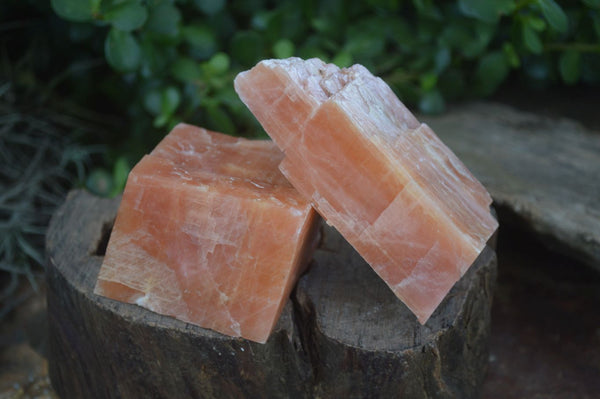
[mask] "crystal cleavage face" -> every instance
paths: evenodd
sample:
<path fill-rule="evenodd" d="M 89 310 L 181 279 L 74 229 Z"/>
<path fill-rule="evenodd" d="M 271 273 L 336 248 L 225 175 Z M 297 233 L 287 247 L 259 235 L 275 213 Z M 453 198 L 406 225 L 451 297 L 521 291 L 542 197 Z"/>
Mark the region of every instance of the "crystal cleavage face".
<path fill-rule="evenodd" d="M 427 125 L 421 124 L 400 101 L 387 84 L 360 65 L 342 69 L 317 59 L 290 58 L 282 60 L 265 60 L 235 78 L 235 90 L 285 155 L 279 167 L 288 180 L 305 198 L 309 199 L 317 211 L 344 236 L 394 292 L 413 312 L 421 323 L 425 323 L 451 288 L 473 263 L 497 227 L 497 223 L 490 213 L 491 196 Z"/>
<path fill-rule="evenodd" d="M 98 278 L 95 293 L 114 299 L 133 304 L 232 336 L 238 336 L 262 343 L 266 342 L 297 279 L 307 262 L 314 245 L 319 217 L 312 208 L 287 181 L 276 167 L 284 155 L 269 140 L 255 141 L 231 137 L 181 123 L 148 155 L 137 164 L 130 174 Z"/>

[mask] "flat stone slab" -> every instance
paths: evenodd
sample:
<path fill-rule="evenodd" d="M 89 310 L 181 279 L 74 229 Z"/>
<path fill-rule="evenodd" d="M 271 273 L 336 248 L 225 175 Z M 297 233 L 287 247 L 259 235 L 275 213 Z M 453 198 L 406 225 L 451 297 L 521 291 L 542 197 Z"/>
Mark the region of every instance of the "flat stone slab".
<path fill-rule="evenodd" d="M 554 119 L 520 111 L 503 105 L 488 103 L 472 103 L 451 109 L 442 116 L 430 116 L 422 118 L 459 157 L 489 190 L 500 213 L 507 210 L 553 248 L 600 270 L 600 133 L 587 130 L 575 121 L 564 119 Z"/>

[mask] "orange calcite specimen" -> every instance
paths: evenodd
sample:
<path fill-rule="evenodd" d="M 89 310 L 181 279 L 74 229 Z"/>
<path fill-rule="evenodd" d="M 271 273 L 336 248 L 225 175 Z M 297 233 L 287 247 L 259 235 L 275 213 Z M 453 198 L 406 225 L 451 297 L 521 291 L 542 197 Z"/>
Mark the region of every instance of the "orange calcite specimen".
<path fill-rule="evenodd" d="M 252 141 L 228 136 L 181 123 L 148 155 L 143 158 L 130 173 L 94 293 L 130 303 L 232 336 L 239 336 L 261 343 L 266 341 L 300 273 L 307 262 L 315 242 L 318 216 L 276 168 L 283 155 L 271 141 Z"/>
<path fill-rule="evenodd" d="M 462 276 L 477 257 L 497 227 L 497 223 L 490 213 L 491 198 L 485 189 L 427 125 L 419 123 L 385 83 L 359 64 L 344 70 L 316 59 L 291 58 L 283 60 L 264 60 L 250 70 L 239 74 L 235 80 L 235 88 L 242 100 L 254 114 L 274 141 L 286 154 L 279 168 L 298 191 L 311 201 L 321 215 L 347 239 L 396 294 L 415 314 L 421 323 L 425 323 L 457 280 Z"/>

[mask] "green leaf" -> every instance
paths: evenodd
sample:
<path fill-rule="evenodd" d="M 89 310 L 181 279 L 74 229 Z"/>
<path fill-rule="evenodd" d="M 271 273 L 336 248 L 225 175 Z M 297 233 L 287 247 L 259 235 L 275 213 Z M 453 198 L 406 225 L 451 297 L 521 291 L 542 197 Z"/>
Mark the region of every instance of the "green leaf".
<path fill-rule="evenodd" d="M 476 26 L 470 32 L 470 37 L 462 46 L 460 50 L 464 56 L 470 59 L 479 58 L 485 51 L 488 45 L 496 32 L 495 31 L 495 26 L 477 21 Z"/>
<path fill-rule="evenodd" d="M 347 40 L 343 50 L 350 53 L 357 62 L 365 63 L 373 61 L 373 58 L 382 53 L 385 46 L 385 25 L 379 18 L 374 17 L 362 20 L 360 23 L 350 25 L 347 32 Z"/>
<path fill-rule="evenodd" d="M 114 165 L 113 170 L 113 186 L 110 195 L 112 198 L 122 192 L 125 186 L 129 173 L 131 169 L 125 157 L 121 156 L 117 160 Z"/>
<path fill-rule="evenodd" d="M 537 0 L 537 3 L 541 10 L 544 16 L 552 28 L 559 32 L 563 33 L 567 31 L 568 27 L 568 20 L 566 15 L 560 6 L 553 0 Z"/>
<path fill-rule="evenodd" d="M 150 10 L 150 14 L 146 23 L 145 27 L 147 30 L 160 35 L 169 37 L 173 37 L 177 35 L 179 30 L 179 24 L 181 20 L 181 14 L 178 8 L 166 1 L 165 0 Z"/>
<path fill-rule="evenodd" d="M 115 69 L 122 72 L 128 72 L 136 70 L 140 64 L 141 54 L 140 46 L 135 38 L 129 33 L 113 28 L 109 32 L 106 39 L 104 49 L 106 58 L 109 64 Z"/>
<path fill-rule="evenodd" d="M 434 58 L 435 66 L 435 72 L 439 74 L 447 68 L 450 63 L 451 59 L 451 50 L 447 47 L 442 47 L 438 49 L 435 55 L 435 60 Z"/>
<path fill-rule="evenodd" d="M 509 42 L 505 42 L 502 48 L 505 55 L 508 61 L 510 66 L 514 68 L 518 68 L 520 65 L 520 59 L 513 45 Z"/>
<path fill-rule="evenodd" d="M 276 58 L 284 59 L 293 56 L 295 48 L 293 43 L 287 39 L 279 39 L 273 46 L 273 53 Z"/>
<path fill-rule="evenodd" d="M 307 59 L 312 58 L 319 58 L 324 61 L 327 62 L 329 58 L 327 54 L 318 46 L 311 44 L 309 45 L 305 45 L 299 49 L 298 54 L 301 58 Z"/>
<path fill-rule="evenodd" d="M 513 11 L 515 7 L 515 0 L 458 0 L 459 9 L 463 14 L 489 23 L 496 23 L 502 15 L 505 15 Z"/>
<path fill-rule="evenodd" d="M 256 30 L 263 31 L 267 29 L 269 22 L 273 15 L 274 11 L 260 10 L 255 13 L 251 21 L 251 27 Z"/>
<path fill-rule="evenodd" d="M 419 108 L 421 112 L 428 114 L 437 114 L 443 112 L 445 108 L 445 102 L 441 94 L 438 90 L 433 90 L 425 93 L 421 98 L 419 102 Z"/>
<path fill-rule="evenodd" d="M 438 78 L 437 74 L 433 73 L 429 72 L 431 73 L 426 73 L 421 76 L 420 79 L 420 86 L 422 90 L 426 91 L 430 91 L 436 86 Z"/>
<path fill-rule="evenodd" d="M 564 82 L 571 85 L 576 83 L 579 79 L 581 71 L 581 53 L 575 50 L 567 50 L 562 53 L 559 59 L 559 70 L 562 78 Z"/>
<path fill-rule="evenodd" d="M 176 49 L 172 46 L 166 46 L 156 42 L 149 35 L 142 35 L 142 40 L 140 44 L 142 55 L 141 54 L 140 72 L 142 77 L 153 79 L 163 75 L 164 71 L 168 71 L 168 66 L 176 60 L 178 53 Z"/>
<path fill-rule="evenodd" d="M 222 90 L 230 83 L 231 83 L 229 79 L 228 79 L 224 76 L 213 76 L 207 79 L 207 81 L 208 86 L 209 86 L 217 92 L 217 93 Z"/>
<path fill-rule="evenodd" d="M 213 96 L 217 101 L 217 102 L 227 106 L 231 110 L 239 111 L 241 109 L 247 109 L 241 101 L 239 97 L 235 91 L 232 85 L 228 85 L 220 91 Z"/>
<path fill-rule="evenodd" d="M 268 33 L 271 41 L 279 37 L 285 38 L 289 38 L 292 42 L 297 43 L 303 38 L 306 33 L 306 15 L 302 13 L 301 9 L 297 2 L 287 2 L 287 5 L 282 6 L 280 14 L 281 14 L 281 22 L 269 24 Z"/>
<path fill-rule="evenodd" d="M 240 31 L 234 35 L 231 41 L 231 53 L 235 60 L 239 61 L 244 67 L 250 67 L 263 58 L 264 52 L 264 43 L 262 37 L 257 32 L 251 31 Z"/>
<path fill-rule="evenodd" d="M 525 22 L 529 25 L 535 30 L 539 32 L 543 31 L 546 27 L 546 23 L 543 19 L 533 16 L 530 16 L 526 17 Z"/>
<path fill-rule="evenodd" d="M 187 57 L 179 57 L 171 67 L 171 72 L 173 76 L 180 81 L 185 83 L 190 82 L 196 81 L 201 79 L 201 71 L 198 63 L 192 59 Z"/>
<path fill-rule="evenodd" d="M 153 126 L 156 128 L 161 128 L 168 125 L 170 121 L 170 119 L 172 115 L 164 114 L 159 114 L 153 121 Z"/>
<path fill-rule="evenodd" d="M 220 132 L 232 135 L 235 134 L 236 129 L 231 119 L 227 113 L 220 107 L 216 105 L 211 106 L 205 108 L 208 118 L 208 123 L 210 128 Z"/>
<path fill-rule="evenodd" d="M 446 46 L 453 48 L 460 49 L 467 43 L 474 39 L 464 24 L 456 22 L 456 23 L 451 22 L 446 26 L 445 26 L 441 34 L 438 39 L 440 44 Z"/>
<path fill-rule="evenodd" d="M 414 45 L 416 38 L 413 37 L 413 30 L 411 26 L 404 20 L 399 18 L 395 18 L 395 22 L 388 27 L 390 31 L 391 40 L 405 50 L 409 49 Z"/>
<path fill-rule="evenodd" d="M 583 3 L 589 7 L 591 8 L 600 9 L 600 0 L 583 0 Z"/>
<path fill-rule="evenodd" d="M 193 2 L 197 9 L 210 16 L 214 15 L 221 11 L 225 6 L 226 0 L 194 0 Z"/>
<path fill-rule="evenodd" d="M 417 26 L 417 30 L 416 35 L 417 43 L 421 44 L 433 42 L 439 34 L 440 24 L 438 21 L 423 19 L 424 20 L 419 20 L 419 24 Z"/>
<path fill-rule="evenodd" d="M 137 29 L 143 25 L 148 17 L 147 8 L 138 3 L 127 2 L 117 4 L 109 9 L 104 15 L 104 19 L 112 24 L 113 27 L 125 31 L 131 31 Z"/>
<path fill-rule="evenodd" d="M 539 36 L 537 32 L 529 25 L 523 24 L 522 27 L 522 35 L 525 46 L 534 54 L 540 54 L 543 50 L 543 45 Z"/>
<path fill-rule="evenodd" d="M 234 18 L 232 13 L 223 12 L 216 15 L 210 18 L 205 21 L 206 23 L 217 36 L 221 38 L 229 38 L 233 36 L 239 29 L 238 23 Z"/>
<path fill-rule="evenodd" d="M 311 20 L 311 25 L 317 32 L 324 33 L 330 30 L 331 25 L 330 21 L 324 18 L 314 18 L 316 19 Z"/>
<path fill-rule="evenodd" d="M 242 1 L 235 1 L 235 8 L 236 12 L 238 12 L 243 15 L 250 15 L 257 10 L 261 10 L 262 9 L 267 8 L 266 0 L 246 0 Z"/>
<path fill-rule="evenodd" d="M 169 86 L 160 90 L 156 88 L 151 90 L 146 93 L 143 99 L 144 108 L 152 114 L 156 116 L 153 122 L 154 127 L 165 127 L 172 119 L 174 113 L 181 101 L 181 95 L 178 89 L 173 86 Z"/>
<path fill-rule="evenodd" d="M 438 7 L 436 7 L 433 1 L 429 0 L 412 0 L 413 5 L 417 10 L 419 15 L 434 19 L 441 19 L 442 17 L 441 13 Z"/>
<path fill-rule="evenodd" d="M 169 86 L 163 90 L 161 97 L 161 114 L 172 115 L 179 105 L 181 100 L 181 96 L 179 90 L 173 86 Z"/>
<path fill-rule="evenodd" d="M 496 89 L 504 80 L 508 74 L 509 70 L 509 65 L 506 57 L 503 51 L 495 51 L 489 53 L 482 57 L 477 66 L 475 74 L 476 86 L 476 90 L 482 95 L 491 95 Z"/>
<path fill-rule="evenodd" d="M 145 93 L 143 97 L 143 104 L 145 109 L 150 113 L 154 115 L 160 114 L 161 110 L 161 93 L 159 89 L 154 89 Z"/>
<path fill-rule="evenodd" d="M 230 60 L 228 55 L 221 52 L 214 55 L 208 62 L 208 67 L 211 73 L 215 75 L 221 75 L 228 71 L 230 64 Z"/>
<path fill-rule="evenodd" d="M 193 57 L 200 59 L 206 59 L 216 52 L 218 46 L 215 33 L 208 27 L 200 25 L 190 25 L 182 28 L 182 33 L 184 40 L 188 42 L 191 46 L 190 53 Z"/>
<path fill-rule="evenodd" d="M 64 19 L 75 22 L 84 22 L 92 20 L 95 13 L 98 9 L 99 3 L 97 0 L 51 0 L 51 6 L 55 13 Z"/>
<path fill-rule="evenodd" d="M 343 51 L 341 51 L 333 58 L 331 62 L 341 68 L 345 68 L 351 66 L 353 62 L 353 60 L 352 55 L 347 52 Z"/>
<path fill-rule="evenodd" d="M 153 126 L 157 128 L 163 127 L 169 125 L 173 119 L 173 115 L 175 111 L 179 105 L 181 100 L 181 96 L 179 91 L 176 87 L 170 86 L 162 90 L 160 97 L 160 114 L 156 116 L 153 122 Z"/>

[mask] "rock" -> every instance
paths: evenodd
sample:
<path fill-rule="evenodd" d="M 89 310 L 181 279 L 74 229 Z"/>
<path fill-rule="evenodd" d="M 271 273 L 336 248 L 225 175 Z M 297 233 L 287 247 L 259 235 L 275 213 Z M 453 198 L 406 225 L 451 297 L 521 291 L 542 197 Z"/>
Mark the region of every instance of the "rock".
<path fill-rule="evenodd" d="M 227 336 L 129 304 L 110 300 L 92 293 L 108 237 L 120 199 L 100 199 L 82 191 L 74 191 L 53 217 L 47 236 L 47 277 L 49 340 L 49 371 L 53 386 L 62 398 L 247 398 L 396 397 L 403 394 L 411 398 L 477 398 L 487 365 L 491 302 L 496 270 L 495 252 L 488 246 L 438 308 L 426 325 L 422 326 L 342 237 L 332 228 L 324 229 L 323 239 L 308 271 L 301 279 L 268 341 L 264 344 Z"/>
<path fill-rule="evenodd" d="M 600 271 L 600 134 L 588 131 L 574 121 L 563 119 L 553 119 L 519 111 L 503 105 L 488 103 L 473 103 L 450 109 L 445 115 L 422 117 L 450 148 L 454 151 L 491 193 L 502 220 L 503 215 L 513 216 L 535 233 L 551 247 L 573 257 Z"/>
<path fill-rule="evenodd" d="M 360 254 L 398 297 L 410 308 L 421 323 L 425 323 L 453 286 L 474 262 L 498 226 L 490 212 L 491 196 L 428 126 L 421 124 L 400 101 L 389 86 L 361 65 L 343 69 L 315 58 L 305 60 L 293 57 L 281 60 L 263 60 L 250 70 L 238 74 L 234 82 L 236 91 L 286 156 L 278 167 L 292 184 L 315 208 Z"/>
<path fill-rule="evenodd" d="M 288 301 L 266 345 L 227 336 L 170 317 L 157 314 L 135 305 L 115 301 L 94 294 L 93 289 L 104 255 L 103 251 L 118 209 L 120 198 L 111 200 L 95 197 L 83 191 L 70 192 L 65 204 L 54 215 L 47 234 L 47 284 L 49 339 L 49 372 L 54 388 L 62 398 L 180 398 L 191 397 L 222 398 L 260 398 L 299 397 L 308 376 L 305 361 L 298 351 L 301 345 L 293 320 L 292 306 Z"/>
<path fill-rule="evenodd" d="M 130 172 L 94 292 L 109 298 L 142 306 L 153 311 L 232 336 L 241 337 L 262 343 L 266 342 L 300 274 L 305 270 L 316 243 L 320 219 L 309 203 L 294 189 L 277 168 L 283 155 L 272 141 L 237 138 L 182 123 L 176 126 L 149 155 L 144 156 Z"/>

